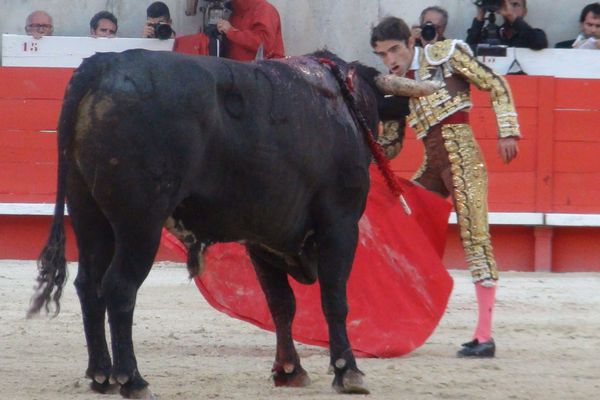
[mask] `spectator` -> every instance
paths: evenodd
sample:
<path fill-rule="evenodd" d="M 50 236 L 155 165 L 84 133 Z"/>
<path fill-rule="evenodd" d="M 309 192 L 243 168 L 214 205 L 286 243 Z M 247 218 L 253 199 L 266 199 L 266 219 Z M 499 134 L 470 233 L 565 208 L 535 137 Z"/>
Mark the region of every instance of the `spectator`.
<path fill-rule="evenodd" d="M 284 57 L 284 47 L 279 14 L 273 5 L 265 0 L 232 0 L 233 11 L 229 21 L 224 19 L 218 20 L 217 29 L 226 36 L 228 43 L 227 58 L 243 61 L 255 60 L 262 45 L 263 58 L 267 59 Z"/>
<path fill-rule="evenodd" d="M 497 12 L 504 18 L 504 23 L 498 28 L 496 32 L 500 42 L 499 44 L 511 47 L 520 47 L 538 50 L 549 47 L 546 35 L 543 30 L 531 27 L 524 19 L 527 14 L 527 9 L 526 0 L 504 0 L 502 7 Z M 467 42 L 474 50 L 477 46 L 477 44 L 486 42 L 487 37 L 487 33 L 484 27 L 485 21 L 485 10 L 482 6 L 477 6 L 477 14 L 473 21 L 471 28 L 468 31 Z"/>
<path fill-rule="evenodd" d="M 116 17 L 111 13 L 107 11 L 100 11 L 91 18 L 90 23 L 90 36 L 95 37 L 104 37 L 111 38 L 115 37 L 118 29 L 118 22 Z"/>
<path fill-rule="evenodd" d="M 600 3 L 597 2 L 586 5 L 583 9 L 580 16 L 580 33 L 576 39 L 560 42 L 555 45 L 556 48 L 567 48 L 590 49 L 600 49 Z"/>
<path fill-rule="evenodd" d="M 37 10 L 28 15 L 26 22 L 25 30 L 27 34 L 32 36 L 36 39 L 39 39 L 44 36 L 52 36 L 53 32 L 53 21 L 51 16 L 45 11 Z"/>
<path fill-rule="evenodd" d="M 172 22 L 169 9 L 167 5 L 159 0 L 151 4 L 147 9 L 147 18 L 143 33 L 143 38 L 157 38 L 162 39 L 175 38 L 175 32 L 172 28 Z"/>
<path fill-rule="evenodd" d="M 444 34 L 448 21 L 448 12 L 444 9 L 438 6 L 430 6 L 423 10 L 420 15 L 419 26 L 413 26 L 411 30 L 412 31 L 412 35 L 417 40 L 416 44 L 421 47 L 429 43 L 437 41 L 442 41 L 446 39 Z M 436 32 L 435 38 L 423 41 L 421 37 L 421 29 L 426 22 L 432 23 Z"/>

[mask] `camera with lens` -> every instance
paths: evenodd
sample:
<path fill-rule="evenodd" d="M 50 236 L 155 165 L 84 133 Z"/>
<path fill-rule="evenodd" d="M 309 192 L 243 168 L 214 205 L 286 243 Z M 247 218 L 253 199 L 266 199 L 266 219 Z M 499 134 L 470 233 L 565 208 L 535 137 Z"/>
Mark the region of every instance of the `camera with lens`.
<path fill-rule="evenodd" d="M 232 12 L 232 3 L 228 0 L 204 0 L 205 5 L 200 8 L 203 18 L 202 32 L 209 38 L 209 46 L 208 44 L 209 55 L 220 57 L 222 53 L 226 50 L 226 37 L 218 30 L 217 25 L 220 20 L 228 20 Z"/>
<path fill-rule="evenodd" d="M 160 22 L 152 25 L 152 26 L 154 30 L 154 37 L 159 39 L 162 40 L 170 39 L 173 33 L 173 30 L 170 24 L 162 22 Z"/>
<path fill-rule="evenodd" d="M 501 45 L 501 41 L 499 35 L 499 28 L 496 24 L 496 14 L 502 7 L 504 3 L 504 0 L 477 0 L 473 3 L 484 10 L 487 15 L 486 19 L 487 21 L 486 25 L 482 28 L 481 35 L 482 42 L 478 44 L 476 51 L 478 56 L 491 56 L 502 57 L 506 56 L 506 46 Z"/>
<path fill-rule="evenodd" d="M 478 0 L 474 2 L 477 7 L 482 7 L 485 11 L 494 13 L 499 10 L 502 6 L 504 0 Z"/>
<path fill-rule="evenodd" d="M 436 38 L 437 32 L 435 25 L 431 22 L 427 21 L 420 27 L 421 31 L 421 38 L 426 41 L 429 42 Z"/>
<path fill-rule="evenodd" d="M 203 21 L 205 29 L 209 27 L 216 27 L 218 21 L 222 19 L 227 20 L 231 13 L 231 7 L 230 3 L 226 0 L 205 0 L 208 4 L 201 9 L 204 15 L 204 21 Z"/>

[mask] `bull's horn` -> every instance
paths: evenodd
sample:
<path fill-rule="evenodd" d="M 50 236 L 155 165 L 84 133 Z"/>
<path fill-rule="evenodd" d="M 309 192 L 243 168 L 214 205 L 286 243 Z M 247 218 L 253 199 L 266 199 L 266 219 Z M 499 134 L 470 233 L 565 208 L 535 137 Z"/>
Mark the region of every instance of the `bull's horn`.
<path fill-rule="evenodd" d="M 388 94 L 400 96 L 417 97 L 432 95 L 434 92 L 442 87 L 442 83 L 435 81 L 418 81 L 411 79 L 390 74 L 386 75 L 381 75 L 375 78 L 376 85 L 384 94 Z"/>

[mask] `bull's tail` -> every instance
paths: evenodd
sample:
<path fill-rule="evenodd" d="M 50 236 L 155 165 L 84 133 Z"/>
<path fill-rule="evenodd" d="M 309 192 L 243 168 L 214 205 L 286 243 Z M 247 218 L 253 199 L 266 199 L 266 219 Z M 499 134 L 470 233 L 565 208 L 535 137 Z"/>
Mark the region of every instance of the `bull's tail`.
<path fill-rule="evenodd" d="M 64 285 L 67 279 L 67 269 L 65 253 L 65 238 L 64 215 L 68 166 L 67 161 L 67 150 L 74 136 L 78 106 L 81 100 L 91 87 L 89 83 L 94 82 L 96 77 L 100 75 L 95 63 L 90 60 L 86 60 L 74 74 L 66 90 L 58 126 L 58 144 L 57 190 L 55 202 L 54 215 L 48 239 L 37 260 L 38 273 L 36 290 L 31 300 L 30 308 L 27 313 L 28 318 L 39 313 L 42 308 L 50 313 L 50 303 L 55 302 L 54 316 L 60 312 L 60 300 Z"/>
<path fill-rule="evenodd" d="M 64 149 L 59 146 L 58 161 L 57 193 L 56 194 L 54 214 L 49 236 L 45 246 L 39 256 L 37 262 L 38 270 L 37 285 L 36 290 L 31 300 L 30 308 L 27 314 L 28 318 L 37 313 L 45 306 L 46 312 L 50 312 L 50 302 L 54 300 L 55 306 L 55 316 L 60 312 L 60 298 L 62 294 L 62 290 L 67 278 L 67 273 L 65 253 L 65 243 L 64 212 L 66 188 L 66 176 L 67 168 Z M 59 136 L 65 132 L 60 129 L 60 123 L 59 122 Z M 64 113 L 64 106 L 60 116 Z"/>
<path fill-rule="evenodd" d="M 38 314 L 42 307 L 45 307 L 46 312 L 50 312 L 50 304 L 52 300 L 55 304 L 55 316 L 60 312 L 60 299 L 67 275 L 65 252 L 65 233 L 63 221 L 64 219 L 64 198 L 59 202 L 57 196 L 57 201 L 55 206 L 54 217 L 51 228 L 49 237 L 46 244 L 37 260 L 38 271 L 37 284 L 36 290 L 31 300 L 30 307 L 27 314 L 28 317 Z M 58 209 L 62 206 L 62 210 Z"/>

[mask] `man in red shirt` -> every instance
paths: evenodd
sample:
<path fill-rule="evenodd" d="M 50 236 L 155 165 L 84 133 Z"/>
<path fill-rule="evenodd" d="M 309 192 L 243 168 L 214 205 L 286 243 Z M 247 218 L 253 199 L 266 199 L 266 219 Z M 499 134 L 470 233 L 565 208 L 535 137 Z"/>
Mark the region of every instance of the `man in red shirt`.
<path fill-rule="evenodd" d="M 265 0 L 232 0 L 233 12 L 229 20 L 220 20 L 217 24 L 217 30 L 227 37 L 228 43 L 227 58 L 242 61 L 248 61 L 256 59 L 260 46 L 262 45 L 264 59 L 284 57 L 284 48 L 279 14 L 274 6 Z"/>

